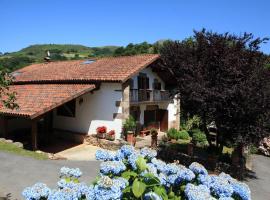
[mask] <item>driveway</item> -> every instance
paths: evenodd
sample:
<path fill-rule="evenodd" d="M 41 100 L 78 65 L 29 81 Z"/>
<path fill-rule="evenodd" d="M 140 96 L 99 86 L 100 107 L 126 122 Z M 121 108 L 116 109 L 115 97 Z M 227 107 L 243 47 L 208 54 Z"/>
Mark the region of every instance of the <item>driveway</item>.
<path fill-rule="evenodd" d="M 270 200 L 270 158 L 268 157 L 263 156 L 259 155 L 254 155 L 253 158 L 253 172 L 250 173 L 250 177 L 245 181 L 249 186 L 251 190 L 252 198 L 252 200 Z"/>
<path fill-rule="evenodd" d="M 6 194 L 11 193 L 11 199 L 16 199 L 21 200 L 22 198 L 21 193 L 24 188 L 32 185 L 37 182 L 41 182 L 46 184 L 52 188 L 56 188 L 57 181 L 59 180 L 59 171 L 62 166 L 64 166 L 76 168 L 80 168 L 83 173 L 83 175 L 80 180 L 86 183 L 90 183 L 94 180 L 98 173 L 99 165 L 99 161 L 73 161 L 59 160 L 55 161 L 49 160 L 36 160 L 32 158 L 19 156 L 12 154 L 4 152 L 0 152 L 0 198 L 6 196 Z"/>

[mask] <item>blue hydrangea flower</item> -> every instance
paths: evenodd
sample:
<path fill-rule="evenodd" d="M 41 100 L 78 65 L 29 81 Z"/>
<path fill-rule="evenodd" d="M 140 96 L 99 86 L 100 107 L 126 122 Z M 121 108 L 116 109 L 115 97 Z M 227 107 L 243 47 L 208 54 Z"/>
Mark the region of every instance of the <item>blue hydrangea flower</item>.
<path fill-rule="evenodd" d="M 221 197 L 217 200 L 235 200 L 231 197 Z"/>
<path fill-rule="evenodd" d="M 126 158 L 132 154 L 133 152 L 134 154 L 135 148 L 133 146 L 129 145 L 123 145 L 120 149 L 121 152 L 124 156 Z"/>
<path fill-rule="evenodd" d="M 121 177 L 113 179 L 113 187 L 117 187 L 121 189 L 121 190 L 125 189 L 128 185 L 129 183 L 127 179 Z"/>
<path fill-rule="evenodd" d="M 124 183 L 120 183 L 121 181 L 120 179 L 116 180 L 114 180 L 110 178 L 107 176 L 103 176 L 98 182 L 98 184 L 94 186 L 94 190 L 95 198 L 99 200 L 99 199 L 106 200 L 116 200 L 121 199 L 122 194 L 122 190 L 123 186 Z"/>
<path fill-rule="evenodd" d="M 189 167 L 189 169 L 193 171 L 196 175 L 200 174 L 207 175 L 208 173 L 204 166 L 199 163 L 195 162 L 193 162 Z"/>
<path fill-rule="evenodd" d="M 38 200 L 42 198 L 46 198 L 50 195 L 51 191 L 47 186 L 46 184 L 41 183 L 37 183 L 31 187 L 28 187 L 23 190 L 22 194 L 26 200 Z"/>
<path fill-rule="evenodd" d="M 210 195 L 210 191 L 206 186 L 202 185 L 200 185 L 196 186 L 190 183 L 188 183 L 185 188 L 184 193 L 188 200 L 211 200 L 215 199 Z"/>
<path fill-rule="evenodd" d="M 112 174 L 117 175 L 125 170 L 126 170 L 126 168 L 125 164 L 121 161 L 108 161 L 101 163 L 100 167 L 100 171 L 101 173 L 106 175 L 107 174 Z"/>
<path fill-rule="evenodd" d="M 167 182 L 171 185 L 175 185 L 176 183 L 177 178 L 178 180 L 178 175 L 176 174 L 170 174 L 172 175 L 168 175 L 167 178 Z"/>
<path fill-rule="evenodd" d="M 114 160 L 119 161 L 121 161 L 125 159 L 125 157 L 121 150 L 120 149 L 115 152 Z"/>
<path fill-rule="evenodd" d="M 133 153 L 128 156 L 128 164 L 133 168 L 131 169 L 136 170 L 137 169 L 137 165 L 136 162 L 140 155 L 138 152 L 134 151 Z"/>
<path fill-rule="evenodd" d="M 211 190 L 216 196 L 221 197 L 231 197 L 233 193 L 233 188 L 227 180 L 218 176 L 212 176 Z"/>
<path fill-rule="evenodd" d="M 61 180 L 57 182 L 57 184 L 60 189 L 65 188 L 73 188 L 76 183 L 75 183 L 72 181 L 67 182 L 65 179 L 59 179 Z"/>
<path fill-rule="evenodd" d="M 95 196 L 94 186 L 92 185 L 90 185 L 85 195 L 86 199 L 89 200 L 95 200 L 96 199 Z"/>
<path fill-rule="evenodd" d="M 95 156 L 96 156 L 96 160 L 107 161 L 111 161 L 115 159 L 115 152 L 110 151 L 106 150 L 102 150 L 104 149 L 100 150 L 97 150 Z"/>
<path fill-rule="evenodd" d="M 180 167 L 180 168 L 177 174 L 178 178 L 177 177 L 177 182 L 178 184 L 184 181 L 188 181 L 188 182 L 192 181 L 195 177 L 195 174 L 189 169 L 185 167 Z"/>
<path fill-rule="evenodd" d="M 198 177 L 198 179 L 199 183 L 204 185 L 208 187 L 210 190 L 213 180 L 212 176 L 214 175 L 206 175 L 200 174 Z"/>
<path fill-rule="evenodd" d="M 144 195 L 144 200 L 163 200 L 162 197 L 161 197 L 157 194 L 153 192 L 149 192 Z"/>
<path fill-rule="evenodd" d="M 162 171 L 162 172 L 166 174 L 166 175 L 177 174 L 179 170 L 179 166 L 177 164 L 173 163 L 169 164 L 167 164 Z"/>
<path fill-rule="evenodd" d="M 154 158 L 151 160 L 151 163 L 153 163 L 159 172 L 163 172 L 167 164 L 161 160 Z"/>
<path fill-rule="evenodd" d="M 170 184 L 168 182 L 168 178 L 165 174 L 161 173 L 159 173 L 158 176 L 157 176 L 161 184 L 162 185 L 168 188 L 170 187 Z"/>
<path fill-rule="evenodd" d="M 251 193 L 249 188 L 248 185 L 247 185 L 244 183 L 236 181 L 232 182 L 231 184 L 233 188 L 234 194 L 240 197 L 241 197 L 242 200 L 251 200 Z"/>
<path fill-rule="evenodd" d="M 144 157 L 148 159 L 151 159 L 157 156 L 157 151 L 155 150 L 153 150 L 147 147 L 145 147 L 140 150 L 140 154 Z"/>
<path fill-rule="evenodd" d="M 71 177 L 79 179 L 77 178 L 81 177 L 82 173 L 79 168 L 74 168 L 62 167 L 60 170 L 60 177 Z"/>
<path fill-rule="evenodd" d="M 224 179 L 225 179 L 231 183 L 232 182 L 237 180 L 233 178 L 230 176 L 230 175 L 223 172 L 219 174 L 219 177 L 223 178 Z"/>

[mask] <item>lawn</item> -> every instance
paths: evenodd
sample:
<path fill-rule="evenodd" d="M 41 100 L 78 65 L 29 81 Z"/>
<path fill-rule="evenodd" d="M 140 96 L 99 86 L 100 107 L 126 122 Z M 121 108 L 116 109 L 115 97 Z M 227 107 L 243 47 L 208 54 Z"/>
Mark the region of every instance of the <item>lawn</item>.
<path fill-rule="evenodd" d="M 0 151 L 4 151 L 12 153 L 23 156 L 26 156 L 41 160 L 45 160 L 49 158 L 48 157 L 46 154 L 42 153 L 35 153 L 37 152 L 27 150 L 20 148 L 13 144 L 12 143 L 0 142 Z"/>

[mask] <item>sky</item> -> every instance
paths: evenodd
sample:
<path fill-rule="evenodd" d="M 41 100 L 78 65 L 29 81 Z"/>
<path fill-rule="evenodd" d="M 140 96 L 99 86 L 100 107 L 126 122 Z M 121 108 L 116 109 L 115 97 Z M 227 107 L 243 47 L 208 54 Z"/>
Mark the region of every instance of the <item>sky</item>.
<path fill-rule="evenodd" d="M 17 51 L 32 44 L 80 44 L 93 47 L 94 46 L 117 45 L 125 46 L 129 43 L 139 43 L 145 41 L 152 43 L 158 40 L 165 39 L 181 40 L 188 37 L 192 36 L 194 30 L 200 30 L 203 28 L 221 33 L 228 32 L 236 34 L 242 34 L 245 32 L 253 33 L 256 37 L 270 37 L 270 0 L 0 0 L 0 52 L 10 52 Z M 262 46 L 262 50 L 266 53 L 270 54 L 270 42 Z"/>

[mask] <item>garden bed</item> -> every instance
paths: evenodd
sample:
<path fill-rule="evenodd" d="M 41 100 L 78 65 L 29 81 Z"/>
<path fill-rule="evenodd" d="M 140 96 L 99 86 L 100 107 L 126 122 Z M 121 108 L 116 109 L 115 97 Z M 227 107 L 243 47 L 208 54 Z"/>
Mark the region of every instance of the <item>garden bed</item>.
<path fill-rule="evenodd" d="M 127 144 L 127 142 L 123 140 L 119 139 L 120 140 L 110 141 L 105 139 L 101 139 L 97 137 L 95 136 L 97 135 L 89 135 L 85 137 L 84 142 L 86 144 L 96 146 L 104 149 L 111 150 L 117 150 L 122 146 L 126 144 Z"/>

